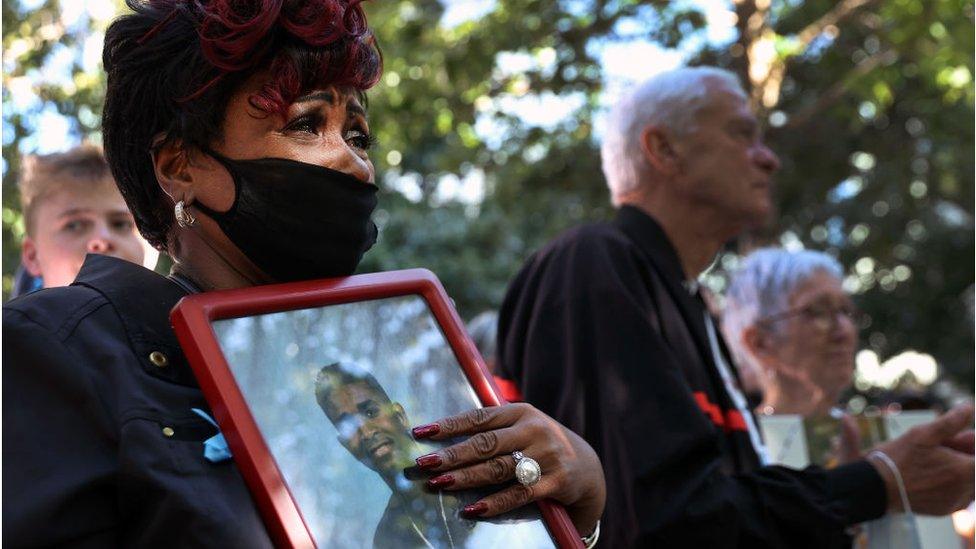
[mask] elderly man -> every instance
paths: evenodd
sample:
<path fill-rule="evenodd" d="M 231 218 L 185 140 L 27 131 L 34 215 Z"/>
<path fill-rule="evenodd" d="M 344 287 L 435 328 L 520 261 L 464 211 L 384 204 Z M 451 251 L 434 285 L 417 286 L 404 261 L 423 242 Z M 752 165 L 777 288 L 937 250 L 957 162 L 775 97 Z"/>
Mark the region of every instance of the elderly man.
<path fill-rule="evenodd" d="M 947 448 L 963 446 L 972 417 L 972 408 L 955 410 L 932 424 L 879 448 L 883 453 L 827 471 L 815 467 L 802 471 L 765 466 L 765 452 L 721 339 L 702 302 L 695 281 L 727 240 L 764 220 L 772 210 L 769 188 L 779 160 L 762 142 L 757 121 L 734 74 L 711 68 L 685 68 L 655 76 L 617 104 L 610 115 L 602 150 L 604 172 L 618 213 L 614 222 L 571 230 L 533 256 L 514 280 L 501 310 L 499 326 L 499 375 L 514 383 L 527 400 L 578 432 L 598 451 L 605 469 L 609 497 L 603 521 L 605 547 L 841 547 L 847 543 L 845 527 L 900 508 L 896 467 L 915 512 L 944 514 L 965 504 L 973 495 L 973 455 Z"/>

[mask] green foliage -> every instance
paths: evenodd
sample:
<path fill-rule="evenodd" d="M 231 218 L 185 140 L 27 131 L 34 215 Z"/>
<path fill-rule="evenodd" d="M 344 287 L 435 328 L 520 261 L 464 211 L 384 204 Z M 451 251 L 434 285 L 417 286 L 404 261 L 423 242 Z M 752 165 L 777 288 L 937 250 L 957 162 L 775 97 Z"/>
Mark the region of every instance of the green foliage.
<path fill-rule="evenodd" d="M 835 40 L 814 46 L 791 60 L 776 110 L 786 114 L 784 125 L 768 129 L 768 140 L 784 162 L 778 178 L 778 204 L 782 214 L 777 230 L 794 233 L 808 246 L 835 253 L 850 272 L 847 284 L 871 320 L 862 333 L 868 346 L 884 358 L 912 348 L 933 354 L 946 370 L 971 387 L 973 376 L 973 205 L 974 201 L 973 4 L 963 0 L 883 2 L 844 21 Z M 805 1 L 803 12 L 824 13 L 836 2 Z M 808 19 L 796 21 L 802 14 L 785 14 L 781 25 L 799 29 Z"/>
<path fill-rule="evenodd" d="M 451 27 L 439 23 L 447 5 L 436 0 L 370 2 L 365 4 L 385 57 L 384 80 L 369 94 L 372 128 L 380 143 L 373 156 L 384 191 L 377 219 L 383 230 L 378 245 L 366 256 L 361 272 L 423 266 L 437 272 L 465 318 L 499 305 L 506 285 L 528 255 L 565 227 L 612 216 L 600 170 L 595 128 L 608 89 L 599 51 L 617 41 L 649 40 L 690 53 L 692 61 L 718 64 L 748 75 L 750 39 L 742 16 L 733 44 L 712 45 L 702 38 L 707 19 L 696 7 L 705 3 L 622 0 L 499 0 L 483 15 Z M 782 218 L 758 239 L 790 239 L 837 254 L 850 271 L 848 283 L 872 321 L 865 331 L 866 343 L 884 359 L 909 347 L 933 354 L 958 381 L 973 384 L 973 3 L 969 0 L 899 0 L 869 2 L 808 37 L 803 31 L 850 2 L 830 0 L 776 1 L 765 13 L 751 0 L 728 6 L 739 14 L 760 13 L 782 71 L 773 103 L 762 110 L 769 121 L 768 140 L 784 161 L 776 195 Z M 72 120 L 74 138 L 98 138 L 96 122 L 104 80 L 100 74 L 72 65 L 71 85 L 46 83 L 34 89 L 41 100 L 25 109 L 13 107 L 11 91 L 17 77 L 33 74 L 50 62 L 59 43 L 75 50 L 90 30 L 85 24 L 55 34 L 44 24 L 58 20 L 59 2 L 50 0 L 26 14 L 17 1 L 3 2 L 4 84 L 3 272 L 5 293 L 16 262 L 20 217 L 14 185 L 21 152 L 31 152 L 39 112 L 52 107 Z M 571 105 L 568 115 L 540 128 L 523 115 L 555 105 Z"/>
<path fill-rule="evenodd" d="M 677 29 L 695 30 L 703 25 L 701 14 L 661 3 L 661 9 L 635 2 L 600 2 L 593 6 L 538 0 L 499 1 L 492 12 L 453 28 L 435 27 L 441 13 L 439 2 L 377 3 L 367 6 L 387 61 L 384 83 L 371 93 L 370 110 L 381 148 L 374 158 L 381 178 L 395 188 L 408 182 L 413 202 L 396 195 L 388 195 L 381 218 L 389 217 L 378 246 L 366 256 L 362 271 L 424 265 L 438 274 L 464 316 L 471 317 L 485 308 L 498 308 L 507 283 L 527 256 L 559 231 L 585 221 L 608 218 L 610 214 L 592 127 L 605 81 L 594 45 L 624 39 L 618 23 L 652 19 L 658 22 L 653 27 L 639 26 L 641 37 L 652 35 L 665 42 L 678 43 Z M 562 97 L 579 105 L 571 115 L 551 128 L 535 127 L 503 108 L 505 103 L 542 97 Z M 446 203 L 437 196 L 449 175 L 484 179 L 484 199 L 476 204 Z"/>

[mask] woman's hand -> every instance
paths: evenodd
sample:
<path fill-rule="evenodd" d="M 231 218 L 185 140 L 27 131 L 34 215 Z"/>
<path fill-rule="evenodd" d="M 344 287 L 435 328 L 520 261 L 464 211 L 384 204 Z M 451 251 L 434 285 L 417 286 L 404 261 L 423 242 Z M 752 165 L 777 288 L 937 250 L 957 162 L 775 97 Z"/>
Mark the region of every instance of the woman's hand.
<path fill-rule="evenodd" d="M 603 511 L 606 494 L 605 482 L 600 461 L 593 449 L 580 437 L 531 405 L 518 403 L 477 409 L 412 429 L 416 439 L 443 440 L 461 436 L 470 436 L 464 441 L 416 459 L 419 468 L 436 475 L 427 481 L 430 488 L 438 490 L 459 490 L 506 483 L 515 479 L 515 462 L 511 452 L 519 451 L 538 462 L 542 472 L 541 480 L 530 486 L 514 484 L 463 508 L 463 513 L 470 518 L 494 516 L 545 498 L 555 500 L 564 506 L 581 535 L 587 535 L 592 532 Z"/>

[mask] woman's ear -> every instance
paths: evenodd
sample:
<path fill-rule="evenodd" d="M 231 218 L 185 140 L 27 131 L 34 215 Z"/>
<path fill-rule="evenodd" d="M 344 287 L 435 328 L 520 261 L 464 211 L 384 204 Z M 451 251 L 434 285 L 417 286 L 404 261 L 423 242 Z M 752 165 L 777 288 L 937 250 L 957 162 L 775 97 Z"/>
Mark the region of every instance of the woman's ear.
<path fill-rule="evenodd" d="M 679 157 L 673 143 L 673 134 L 658 126 L 646 126 L 640 134 L 641 149 L 646 160 L 655 170 L 665 175 L 673 175 L 679 168 Z"/>
<path fill-rule="evenodd" d="M 770 333 L 758 325 L 753 325 L 742 331 L 741 342 L 744 348 L 760 362 L 765 368 L 775 356 L 775 347 Z"/>
<path fill-rule="evenodd" d="M 175 202 L 181 201 L 192 202 L 193 194 L 193 179 L 189 164 L 189 154 L 182 141 L 173 139 L 165 141 L 153 150 L 152 157 L 156 179 L 162 190 Z"/>

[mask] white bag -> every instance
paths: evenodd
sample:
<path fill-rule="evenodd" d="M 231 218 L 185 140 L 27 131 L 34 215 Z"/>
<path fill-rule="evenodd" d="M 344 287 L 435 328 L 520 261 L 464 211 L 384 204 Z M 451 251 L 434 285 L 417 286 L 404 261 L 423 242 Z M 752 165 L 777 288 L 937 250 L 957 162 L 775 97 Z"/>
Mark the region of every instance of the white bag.
<path fill-rule="evenodd" d="M 913 513 L 890 513 L 881 518 L 864 524 L 866 529 L 867 549 L 922 549 L 917 523 Z"/>

